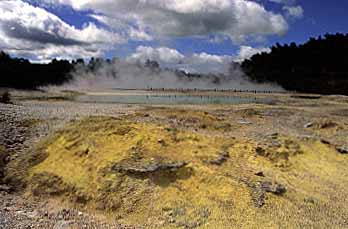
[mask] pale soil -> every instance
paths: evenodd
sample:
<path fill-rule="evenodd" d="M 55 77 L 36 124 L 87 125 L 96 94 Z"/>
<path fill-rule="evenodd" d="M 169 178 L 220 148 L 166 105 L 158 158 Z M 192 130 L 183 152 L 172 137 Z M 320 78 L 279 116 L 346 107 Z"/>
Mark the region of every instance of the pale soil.
<path fill-rule="evenodd" d="M 298 139 L 312 139 L 326 142 L 336 149 L 348 150 L 348 98 L 341 96 L 326 96 L 319 99 L 309 99 L 295 98 L 285 94 L 261 94 L 256 97 L 272 97 L 277 101 L 272 105 L 258 105 L 252 104 L 221 106 L 210 105 L 206 106 L 152 106 L 109 104 L 87 104 L 66 100 L 56 95 L 48 95 L 44 93 L 15 92 L 14 104 L 0 104 L 0 146 L 5 148 L 6 157 L 2 158 L 7 163 L 32 149 L 41 140 L 55 131 L 62 128 L 69 122 L 93 116 L 119 117 L 125 115 L 140 113 L 137 121 L 153 122 L 178 125 L 192 132 L 208 132 L 213 135 L 227 135 L 247 141 L 260 142 L 260 145 L 272 140 L 272 136 L 278 135 L 287 136 Z M 70 207 L 59 202 L 36 200 L 25 194 L 12 191 L 16 187 L 11 187 L 7 184 L 1 184 L 0 189 L 0 228 L 143 228 L 152 228 L 148 225 L 137 225 L 129 226 L 123 225 L 109 218 L 107 220 L 99 213 L 84 212 Z M 168 119 L 168 115 L 182 110 L 191 111 L 204 111 L 230 124 L 235 131 L 224 132 L 201 128 L 193 121 Z M 337 216 L 335 227 L 348 228 L 348 223 Z M 243 96 L 255 96 L 254 94 L 237 94 Z M 342 196 L 348 196 L 347 192 Z"/>

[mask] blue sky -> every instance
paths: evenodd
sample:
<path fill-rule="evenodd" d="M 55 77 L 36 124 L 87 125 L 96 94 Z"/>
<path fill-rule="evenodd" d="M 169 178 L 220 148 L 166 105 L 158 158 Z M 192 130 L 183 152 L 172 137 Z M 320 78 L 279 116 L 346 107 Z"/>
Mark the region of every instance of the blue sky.
<path fill-rule="evenodd" d="M 348 33 L 348 1 L 336 0 L 303 0 L 297 2 L 304 8 L 304 17 L 300 20 L 294 22 L 290 24 L 290 28 L 288 32 L 285 36 L 276 38 L 269 39 L 271 44 L 277 42 L 286 43 L 293 42 L 291 41 L 302 43 L 306 41 L 311 37 L 316 37 L 322 35 L 326 33 L 338 33 L 336 32 L 344 33 Z"/>
<path fill-rule="evenodd" d="M 328 0 L 217 0 L 147 0 L 143 1 L 135 0 L 130 1 L 112 0 L 14 0 L 8 1 L 0 1 L 0 48 L 13 55 L 25 57 L 35 61 L 47 61 L 53 58 L 88 58 L 92 56 L 99 56 L 109 58 L 116 56 L 131 60 L 154 59 L 165 65 L 185 62 L 189 65 L 202 64 L 209 61 L 217 64 L 247 58 L 251 55 L 260 51 L 267 51 L 267 48 L 276 43 L 288 43 L 292 42 L 303 43 L 311 37 L 316 37 L 326 33 L 347 32 L 348 23 L 346 13 L 348 9 L 348 1 Z"/>

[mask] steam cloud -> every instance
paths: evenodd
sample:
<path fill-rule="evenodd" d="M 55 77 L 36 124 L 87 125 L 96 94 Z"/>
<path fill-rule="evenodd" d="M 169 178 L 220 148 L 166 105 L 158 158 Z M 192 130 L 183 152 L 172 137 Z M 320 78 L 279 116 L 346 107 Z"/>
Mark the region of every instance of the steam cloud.
<path fill-rule="evenodd" d="M 75 90 L 85 90 L 132 89 L 183 89 L 221 89 L 269 91 L 284 91 L 281 87 L 269 84 L 259 84 L 253 83 L 246 79 L 238 64 L 231 64 L 225 73 L 199 74 L 190 74 L 183 71 L 167 69 L 160 69 L 155 62 L 150 62 L 150 66 L 138 62 L 136 63 L 125 60 L 116 60 L 111 62 L 97 61 L 96 65 L 92 67 L 78 64 L 72 74 L 74 80 L 63 86 L 64 89 Z"/>

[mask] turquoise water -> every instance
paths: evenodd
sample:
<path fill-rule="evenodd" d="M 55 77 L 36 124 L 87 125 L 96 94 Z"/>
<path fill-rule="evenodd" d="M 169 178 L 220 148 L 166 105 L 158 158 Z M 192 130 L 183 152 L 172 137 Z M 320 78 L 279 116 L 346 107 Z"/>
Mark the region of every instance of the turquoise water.
<path fill-rule="evenodd" d="M 235 96 L 229 96 L 215 95 L 211 96 L 203 95 L 171 94 L 112 94 L 103 94 L 101 95 L 83 95 L 78 97 L 77 100 L 81 102 L 102 103 L 132 104 L 139 104 L 178 105 L 186 104 L 189 105 L 221 104 L 239 104 L 258 103 L 267 104 L 273 101 L 269 99 L 251 98 Z"/>

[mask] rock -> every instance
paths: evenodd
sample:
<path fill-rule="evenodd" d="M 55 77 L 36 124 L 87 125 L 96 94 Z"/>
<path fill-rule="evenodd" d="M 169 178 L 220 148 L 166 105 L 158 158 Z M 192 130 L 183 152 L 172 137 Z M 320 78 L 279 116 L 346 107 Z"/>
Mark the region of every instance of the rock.
<path fill-rule="evenodd" d="M 307 197 L 309 198 L 305 198 L 304 201 L 305 202 L 310 204 L 314 204 L 318 203 L 318 200 L 313 197 Z"/>
<path fill-rule="evenodd" d="M 47 210 L 45 211 L 42 213 L 41 212 L 42 216 L 47 217 L 49 216 L 49 214 Z"/>
<path fill-rule="evenodd" d="M 142 163 L 140 162 L 132 164 L 127 162 L 123 163 L 121 162 L 114 165 L 113 165 L 111 169 L 116 172 L 122 173 L 137 174 L 149 174 L 162 171 L 172 171 L 172 172 L 176 171 L 181 168 L 185 167 L 188 164 L 185 162 L 160 162 L 152 161 L 154 162 Z"/>
<path fill-rule="evenodd" d="M 8 155 L 4 157 L 3 160 L 4 163 L 7 164 L 11 161 L 11 157 Z"/>
<path fill-rule="evenodd" d="M 10 98 L 11 96 L 9 92 L 7 91 L 3 92 L 0 96 L 0 103 L 9 104 L 11 104 L 11 98 Z"/>
<path fill-rule="evenodd" d="M 336 148 L 339 153 L 342 154 L 348 154 L 348 148 L 344 146 L 340 147 L 338 147 Z"/>
<path fill-rule="evenodd" d="M 263 191 L 257 190 L 253 190 L 252 195 L 252 199 L 254 203 L 255 207 L 260 208 L 264 206 L 265 205 L 266 193 Z"/>
<path fill-rule="evenodd" d="M 277 139 L 279 137 L 279 133 L 276 132 L 269 135 L 269 137 L 273 139 Z"/>
<path fill-rule="evenodd" d="M 285 193 L 286 191 L 286 187 L 281 184 L 269 182 L 262 182 L 261 185 L 261 189 L 262 189 L 267 192 L 278 195 L 281 195 Z"/>
<path fill-rule="evenodd" d="M 253 123 L 251 122 L 242 120 L 238 122 L 239 124 L 246 125 L 250 125 Z"/>
<path fill-rule="evenodd" d="M 216 159 L 207 160 L 203 161 L 209 164 L 216 165 L 220 166 L 221 165 L 228 160 L 229 156 L 230 157 L 228 152 L 224 152 L 220 153 Z"/>
<path fill-rule="evenodd" d="M 175 223 L 175 219 L 174 218 L 170 218 L 172 219 L 169 219 L 169 223 Z"/>
<path fill-rule="evenodd" d="M 252 189 L 252 199 L 256 207 L 260 208 L 265 205 L 266 195 L 266 193 L 271 193 L 277 195 L 281 195 L 285 193 L 287 191 L 286 190 L 285 186 L 282 185 L 277 183 L 273 183 L 269 181 L 264 181 L 266 182 L 257 182 L 253 184 L 249 185 Z"/>
<path fill-rule="evenodd" d="M 32 211 L 34 212 L 28 212 L 26 215 L 27 217 L 33 219 L 38 218 L 39 214 L 37 211 Z"/>
<path fill-rule="evenodd" d="M 162 146 L 166 146 L 166 141 L 165 143 L 164 139 L 158 139 L 158 143 L 162 145 Z"/>
<path fill-rule="evenodd" d="M 264 173 L 261 171 L 256 173 L 255 174 L 255 175 L 261 177 L 265 177 Z"/>
<path fill-rule="evenodd" d="M 20 211 L 16 211 L 15 214 L 18 215 L 25 215 L 27 213 L 24 211 L 18 210 Z"/>
<path fill-rule="evenodd" d="M 311 140 L 316 138 L 312 135 L 299 135 L 299 139 L 306 141 Z"/>
<path fill-rule="evenodd" d="M 261 147 L 256 147 L 255 151 L 257 155 L 261 156 L 265 156 L 266 152 L 265 149 L 264 149 Z"/>
<path fill-rule="evenodd" d="M 337 124 L 336 123 L 331 121 L 326 121 L 328 122 L 325 122 L 319 125 L 320 130 L 321 129 L 332 128 L 337 126 Z"/>
<path fill-rule="evenodd" d="M 0 192 L 4 192 L 9 193 L 11 192 L 11 188 L 9 186 L 5 185 L 0 185 Z"/>
<path fill-rule="evenodd" d="M 53 229 L 64 229 L 71 228 L 71 224 L 74 224 L 72 223 L 74 222 L 70 221 L 61 220 L 59 221 L 54 225 Z"/>
<path fill-rule="evenodd" d="M 313 122 L 308 122 L 310 123 L 306 123 L 304 126 L 304 128 L 309 128 L 313 126 L 314 125 Z"/>
<path fill-rule="evenodd" d="M 320 142 L 326 145 L 332 145 L 330 144 L 332 143 L 327 140 L 323 139 L 319 140 L 322 141 Z"/>

